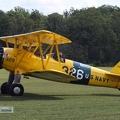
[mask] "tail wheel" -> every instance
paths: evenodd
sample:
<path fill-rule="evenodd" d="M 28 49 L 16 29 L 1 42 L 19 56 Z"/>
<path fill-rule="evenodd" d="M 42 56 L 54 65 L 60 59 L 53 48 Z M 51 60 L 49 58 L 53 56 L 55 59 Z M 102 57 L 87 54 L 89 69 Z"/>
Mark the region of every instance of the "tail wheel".
<path fill-rule="evenodd" d="M 9 85 L 8 87 L 7 82 L 6 82 L 2 84 L 1 87 L 1 93 L 4 94 L 8 94 L 9 92 Z"/>
<path fill-rule="evenodd" d="M 9 91 L 10 91 L 11 96 L 22 96 L 24 92 L 24 89 L 22 85 L 20 84 L 12 84 L 10 87 Z"/>

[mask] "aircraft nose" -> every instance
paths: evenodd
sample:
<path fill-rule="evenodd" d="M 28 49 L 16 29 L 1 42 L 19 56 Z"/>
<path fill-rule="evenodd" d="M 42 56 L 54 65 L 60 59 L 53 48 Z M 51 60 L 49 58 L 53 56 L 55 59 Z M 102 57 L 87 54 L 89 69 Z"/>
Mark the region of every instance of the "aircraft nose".
<path fill-rule="evenodd" d="M 3 58 L 4 54 L 4 48 L 0 47 L 0 70 L 2 67 L 3 62 L 4 56 Z"/>

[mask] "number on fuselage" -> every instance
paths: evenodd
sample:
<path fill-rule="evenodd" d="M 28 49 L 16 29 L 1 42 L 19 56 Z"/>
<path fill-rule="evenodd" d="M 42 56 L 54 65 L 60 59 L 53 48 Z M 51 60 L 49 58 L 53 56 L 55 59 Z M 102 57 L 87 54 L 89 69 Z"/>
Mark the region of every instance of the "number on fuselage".
<path fill-rule="evenodd" d="M 77 81 L 73 81 L 70 83 L 80 84 L 84 84 L 85 85 L 89 83 L 91 70 L 90 67 L 90 66 L 77 62 L 74 61 L 73 64 L 74 65 L 73 68 L 73 73 L 72 71 L 73 76 L 74 76 L 79 80 Z"/>

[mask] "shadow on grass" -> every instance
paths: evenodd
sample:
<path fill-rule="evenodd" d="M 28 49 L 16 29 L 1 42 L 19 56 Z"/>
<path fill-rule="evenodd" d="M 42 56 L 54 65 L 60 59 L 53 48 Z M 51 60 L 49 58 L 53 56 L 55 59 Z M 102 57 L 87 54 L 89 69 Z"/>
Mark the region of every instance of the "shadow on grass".
<path fill-rule="evenodd" d="M 92 96 L 90 97 L 94 96 L 98 96 L 109 97 L 120 97 L 120 94 L 101 94 L 97 93 L 99 94 L 75 94 L 69 95 L 71 94 L 65 95 L 67 94 L 57 95 L 54 96 L 72 96 L 70 97 L 74 96 L 72 97 L 77 96 L 75 97 L 80 96 Z"/>
<path fill-rule="evenodd" d="M 99 96 L 112 97 L 120 97 L 120 94 L 89 94 L 92 96 Z"/>
<path fill-rule="evenodd" d="M 63 100 L 63 99 L 58 97 L 54 95 L 43 95 L 31 93 L 24 93 L 24 95 L 22 96 L 12 96 L 8 94 L 9 95 L 4 95 L 0 94 L 0 101 L 19 101 L 32 100 Z"/>
<path fill-rule="evenodd" d="M 43 95 L 32 93 L 24 93 L 24 95 L 22 96 L 18 96 L 4 95 L 0 94 L 0 101 L 20 101 L 35 100 L 47 100 L 45 101 L 50 100 L 64 100 L 63 96 L 70 97 L 76 97 L 79 96 L 77 97 L 83 96 L 84 97 L 89 96 L 94 97 L 92 96 L 96 96 L 100 97 L 98 96 L 109 97 L 120 97 L 120 95 L 118 94 L 65 94 L 51 95 Z"/>

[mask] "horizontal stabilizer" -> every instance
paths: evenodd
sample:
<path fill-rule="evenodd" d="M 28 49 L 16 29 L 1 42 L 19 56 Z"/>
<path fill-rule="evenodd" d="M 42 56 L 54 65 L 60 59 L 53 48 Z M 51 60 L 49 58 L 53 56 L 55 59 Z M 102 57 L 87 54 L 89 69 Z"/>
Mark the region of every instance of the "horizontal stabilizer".
<path fill-rule="evenodd" d="M 106 73 L 106 75 L 110 76 L 113 77 L 111 76 L 116 77 L 120 77 L 120 62 L 118 62 L 110 71 Z M 120 82 L 120 79 L 113 79 L 114 81 L 119 82 Z"/>
<path fill-rule="evenodd" d="M 106 73 L 106 75 L 108 75 L 120 77 L 120 74 L 117 74 L 109 72 L 110 73 Z"/>
<path fill-rule="evenodd" d="M 106 74 L 106 75 L 111 77 L 112 78 L 114 79 L 111 81 L 120 82 L 120 78 L 119 80 L 120 76 L 120 74 L 117 74 L 109 72 L 107 73 Z M 115 79 L 116 78 L 118 79 Z"/>
<path fill-rule="evenodd" d="M 118 74 L 120 75 L 120 62 L 118 62 L 110 71 L 111 73 Z"/>

